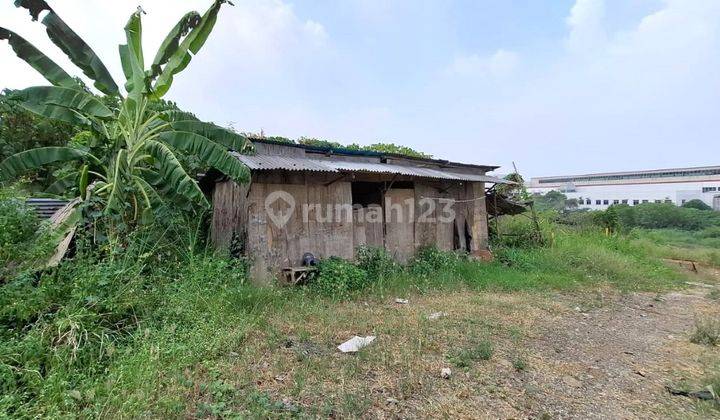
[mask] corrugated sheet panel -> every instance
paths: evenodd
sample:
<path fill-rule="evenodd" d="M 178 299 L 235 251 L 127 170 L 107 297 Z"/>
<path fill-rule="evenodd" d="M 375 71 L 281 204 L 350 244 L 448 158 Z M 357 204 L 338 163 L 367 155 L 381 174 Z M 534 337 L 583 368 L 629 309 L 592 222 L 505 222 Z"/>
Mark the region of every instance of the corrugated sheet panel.
<path fill-rule="evenodd" d="M 359 162 L 325 159 L 315 159 L 279 156 L 273 155 L 245 155 L 235 154 L 235 156 L 252 170 L 276 170 L 280 169 L 287 170 L 324 172 L 345 172 L 343 171 L 395 174 L 427 178 L 498 183 L 512 183 L 502 179 L 485 175 L 458 173 L 439 169 L 369 162 Z"/>
<path fill-rule="evenodd" d="M 336 170 L 322 162 L 310 159 L 288 157 L 273 155 L 244 155 L 233 153 L 237 158 L 252 170 L 272 170 L 279 169 L 305 171 L 338 172 Z"/>
<path fill-rule="evenodd" d="M 52 199 L 46 198 L 30 198 L 25 201 L 27 205 L 34 208 L 39 217 L 45 219 L 49 218 L 58 210 L 67 204 L 67 201 L 63 200 Z"/>

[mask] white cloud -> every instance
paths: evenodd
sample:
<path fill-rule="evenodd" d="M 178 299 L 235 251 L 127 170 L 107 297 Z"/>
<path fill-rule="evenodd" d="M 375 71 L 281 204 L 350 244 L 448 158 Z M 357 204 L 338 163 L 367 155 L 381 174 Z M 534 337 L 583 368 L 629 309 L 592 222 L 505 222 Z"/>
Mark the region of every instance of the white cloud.
<path fill-rule="evenodd" d="M 558 42 L 554 51 L 547 49 L 540 55 L 520 51 L 523 57 L 523 66 L 514 65 L 513 83 L 481 83 L 491 71 L 490 58 L 472 54 L 457 58 L 448 66 L 457 74 L 465 74 L 472 78 L 448 78 L 430 94 L 442 97 L 417 102 L 432 102 L 438 112 L 429 119 L 428 125 L 443 128 L 429 135 L 461 139 L 471 133 L 473 138 L 489 140 L 482 143 L 489 162 L 499 162 L 511 155 L 531 176 L 557 172 L 584 172 L 711 164 L 713 157 L 692 150 L 707 149 L 720 130 L 720 122 L 716 115 L 720 100 L 720 0 L 665 0 L 654 10 L 619 31 L 606 22 L 615 10 L 596 0 L 577 0 L 567 18 L 568 31 Z M 462 152 L 445 151 L 448 158 L 463 159 Z M 508 141 L 523 146 L 509 150 L 503 146 Z M 673 145 L 682 145 L 679 153 L 667 153 Z"/>
<path fill-rule="evenodd" d="M 295 14 L 291 5 L 278 0 L 251 0 L 238 3 L 238 10 L 232 14 L 230 24 L 225 26 L 226 31 L 222 37 L 229 41 L 221 45 L 225 54 L 233 54 L 247 59 L 247 63 L 254 63 L 258 65 L 272 65 L 288 56 L 293 57 L 305 52 L 307 48 L 317 48 L 323 46 L 327 38 L 327 34 L 322 24 L 311 20 L 302 20 Z"/>
<path fill-rule="evenodd" d="M 566 44 L 569 50 L 581 54 L 592 53 L 595 47 L 604 42 L 606 37 L 603 23 L 605 16 L 605 5 L 604 0 L 577 0 L 572 8 L 566 21 L 570 29 Z"/>
<path fill-rule="evenodd" d="M 382 138 L 424 149 L 444 158 L 491 163 L 507 163 L 514 158 L 529 175 L 556 171 L 584 172 L 668 165 L 708 164 L 714 155 L 692 150 L 711 150 L 720 128 L 717 115 L 720 104 L 720 0 L 642 0 L 642 6 L 616 6 L 624 0 L 576 0 L 564 19 L 542 25 L 567 28 L 554 39 L 509 39 L 512 47 L 475 51 L 464 48 L 485 44 L 462 39 L 450 22 L 437 16 L 448 5 L 426 4 L 423 10 L 434 17 L 432 30 L 422 27 L 409 11 L 417 9 L 416 2 L 380 2 L 365 0 L 348 0 L 340 14 L 326 13 L 327 23 L 292 6 L 290 0 L 242 0 L 233 7 L 223 7 L 216 29 L 200 54 L 176 80 L 169 97 L 184 107 L 217 122 L 235 121 L 237 129 L 295 136 L 307 135 L 367 143 Z M 122 75 L 117 57 L 117 44 L 123 42 L 122 27 L 139 0 L 105 2 L 55 1 L 58 12 L 93 46 L 120 82 Z M 146 53 L 149 57 L 176 20 L 188 9 L 204 10 L 211 0 L 174 0 L 145 0 L 144 30 Z M 0 7 L 0 26 L 15 29 L 75 74 L 80 74 L 47 39 L 42 26 L 31 22 L 27 13 L 7 5 Z M 5 43 L 0 42 L 0 87 L 21 87 L 45 82 L 31 69 L 15 58 Z M 651 4 L 658 8 L 630 22 L 617 11 L 634 11 Z M 361 27 L 344 27 L 335 39 L 326 29 L 349 20 Z M 681 144 L 684 154 L 666 152 L 675 144 Z M 399 57 L 408 66 L 400 68 L 388 58 Z M 448 59 L 445 51 L 466 51 Z M 381 37 L 395 37 L 388 42 Z"/>
<path fill-rule="evenodd" d="M 328 36 L 323 25 L 315 21 L 299 19 L 291 5 L 280 0 L 245 0 L 236 2 L 234 7 L 223 5 L 215 28 L 199 57 L 190 64 L 188 71 L 198 65 L 213 66 L 220 68 L 247 71 L 256 71 L 291 60 L 325 46 Z M 131 13 L 135 11 L 138 0 L 121 0 L 110 2 L 89 2 L 85 0 L 66 0 L 62 2 L 54 2 L 53 7 L 64 20 L 87 41 L 108 67 L 118 83 L 122 85 L 123 78 L 116 46 L 125 42 L 122 29 Z M 204 12 L 211 3 L 207 0 L 153 0 L 142 5 L 148 14 L 143 16 L 143 34 L 145 55 L 151 60 L 164 37 L 181 16 L 191 9 Z M 26 10 L 5 4 L 0 15 L 0 26 L 13 30 L 28 40 L 58 63 L 71 74 L 81 76 L 82 72 L 78 69 L 49 41 L 40 22 L 32 22 Z M 3 68 L 0 77 L 0 87 L 22 88 L 26 86 L 47 83 L 33 69 L 17 58 L 5 42 L 0 41 L 0 60 Z M 185 74 L 180 74 L 176 80 L 180 81 L 184 79 Z"/>
<path fill-rule="evenodd" d="M 517 53 L 499 48 L 494 54 L 486 57 L 482 57 L 476 54 L 461 55 L 456 57 L 448 69 L 450 73 L 465 76 L 481 76 L 497 78 L 505 77 L 513 73 L 518 65 L 519 61 L 519 57 Z"/>

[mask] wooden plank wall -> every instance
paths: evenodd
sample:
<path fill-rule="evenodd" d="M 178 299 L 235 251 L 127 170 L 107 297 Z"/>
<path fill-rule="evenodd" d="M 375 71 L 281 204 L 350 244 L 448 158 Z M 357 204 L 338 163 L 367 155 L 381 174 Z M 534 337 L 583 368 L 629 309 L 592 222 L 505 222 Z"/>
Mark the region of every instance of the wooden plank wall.
<path fill-rule="evenodd" d="M 391 189 L 385 192 L 385 246 L 389 253 L 397 260 L 402 263 L 406 262 L 415 254 L 415 190 L 414 189 Z"/>
<path fill-rule="evenodd" d="M 432 184 L 415 183 L 416 216 L 415 233 L 415 245 L 416 249 L 429 246 L 434 246 L 444 250 L 453 250 L 453 226 L 454 222 L 451 216 L 455 205 L 453 195 L 447 191 L 447 187 L 444 187 L 437 183 Z"/>
<path fill-rule="evenodd" d="M 246 253 L 253 259 L 252 278 L 269 281 L 284 267 L 300 265 L 303 253 L 310 252 L 320 258 L 337 256 L 348 259 L 354 258 L 356 248 L 361 245 L 384 246 L 400 261 L 405 262 L 421 247 L 434 245 L 441 249 L 450 250 L 454 248 L 454 230 L 457 229 L 460 247 L 474 253 L 488 248 L 487 222 L 483 183 L 415 182 L 414 189 L 391 189 L 386 194 L 391 203 L 396 203 L 408 211 L 402 223 L 387 217 L 389 210 L 375 212 L 379 219 L 370 223 L 364 213 L 362 218 L 358 210 L 336 214 L 334 206 L 328 214 L 327 205 L 344 204 L 349 206 L 352 202 L 351 182 L 342 181 L 331 183 L 319 182 L 311 176 L 301 176 L 297 174 L 286 181 L 279 176 L 275 182 L 245 185 L 241 186 L 229 181 L 218 183 L 213 194 L 213 215 L 211 227 L 211 240 L 217 248 L 228 248 L 234 231 L 246 239 Z M 274 191 L 285 191 L 294 199 L 295 206 L 286 225 L 277 227 L 266 214 L 265 198 Z M 439 199 L 458 200 L 451 205 L 456 215 L 455 220 L 442 221 L 446 203 Z M 284 202 L 278 200 L 272 209 L 280 212 L 290 210 Z M 416 206 L 409 212 L 406 201 L 412 198 Z M 430 199 L 435 200 L 434 209 L 428 213 Z M 465 243 L 466 226 L 471 237 L 469 243 Z M 303 208 L 307 208 L 307 219 L 303 214 Z"/>
<path fill-rule="evenodd" d="M 484 190 L 484 183 L 480 182 L 467 182 L 455 185 L 447 191 L 453 199 L 457 200 L 454 204 L 454 208 L 456 215 L 453 228 L 453 238 L 457 233 L 458 248 L 467 250 L 474 255 L 480 250 L 486 250 L 488 246 L 487 217 Z M 469 241 L 468 243 L 466 236 L 470 235 Z"/>
<path fill-rule="evenodd" d="M 248 201 L 248 255 L 255 263 L 253 269 L 253 277 L 257 279 L 270 279 L 285 267 L 301 265 L 303 253 L 309 252 L 319 258 L 337 256 L 348 259 L 354 259 L 352 212 L 336 208 L 334 204 L 345 204 L 349 206 L 352 200 L 350 182 L 337 182 L 327 186 L 322 184 L 253 184 Z M 293 198 L 295 205 L 288 221 L 284 226 L 277 226 L 268 215 L 265 206 L 265 198 L 274 191 L 284 191 Z M 290 211 L 290 207 L 280 200 L 271 206 L 276 213 Z M 307 218 L 302 214 L 307 210 Z"/>
<path fill-rule="evenodd" d="M 216 184 L 213 194 L 213 211 L 211 225 L 211 241 L 216 248 L 223 248 L 227 249 L 231 242 L 233 233 L 239 235 L 242 239 L 246 239 L 247 219 L 247 206 L 248 202 L 247 197 L 249 186 L 248 184 L 239 185 L 230 181 L 224 181 Z"/>
<path fill-rule="evenodd" d="M 472 254 L 478 250 L 487 249 L 488 243 L 487 220 L 484 192 L 484 183 L 478 182 L 452 183 L 433 182 L 425 184 L 415 182 L 416 213 L 415 236 L 415 245 L 416 249 L 426 246 L 434 245 L 443 250 L 453 250 L 456 245 L 461 249 L 469 249 Z M 471 236 L 470 244 L 466 243 L 466 228 Z M 456 215 L 454 220 L 444 216 L 449 216 L 451 211 Z M 454 244 L 456 231 L 458 235 L 458 243 Z M 434 204 L 428 203 L 431 198 Z"/>
<path fill-rule="evenodd" d="M 353 243 L 356 250 L 360 246 L 384 247 L 384 219 L 381 205 L 371 208 L 357 209 L 353 210 Z M 368 212 L 373 212 L 372 216 Z"/>

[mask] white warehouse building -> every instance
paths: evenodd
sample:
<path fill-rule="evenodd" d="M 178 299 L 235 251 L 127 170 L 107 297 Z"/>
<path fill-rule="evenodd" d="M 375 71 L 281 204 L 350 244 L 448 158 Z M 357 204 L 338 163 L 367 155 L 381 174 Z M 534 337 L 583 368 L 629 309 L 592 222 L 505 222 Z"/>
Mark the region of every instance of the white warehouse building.
<path fill-rule="evenodd" d="M 701 200 L 716 210 L 720 210 L 720 166 L 668 169 L 579 175 L 542 177 L 532 178 L 528 187 L 529 192 L 543 194 L 552 190 L 563 192 L 570 199 L 578 199 L 579 208 L 598 210 L 616 204 L 637 205 L 643 203 L 656 203 L 669 202 L 680 205 L 694 199 Z"/>

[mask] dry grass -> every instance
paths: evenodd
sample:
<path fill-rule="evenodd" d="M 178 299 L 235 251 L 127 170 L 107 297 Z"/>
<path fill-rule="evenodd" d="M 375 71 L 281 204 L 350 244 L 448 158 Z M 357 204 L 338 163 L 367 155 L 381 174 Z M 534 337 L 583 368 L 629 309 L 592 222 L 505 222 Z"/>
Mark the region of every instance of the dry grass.
<path fill-rule="evenodd" d="M 710 346 L 717 346 L 720 342 L 720 319 L 714 318 L 695 319 L 695 327 L 690 338 L 692 343 Z"/>
<path fill-rule="evenodd" d="M 274 313 L 252 333 L 216 376 L 209 372 L 194 372 L 195 381 L 206 386 L 194 388 L 187 398 L 193 402 L 188 409 L 188 416 L 207 415 L 218 407 L 255 416 L 274 417 L 288 415 L 384 418 L 407 417 L 440 418 L 576 416 L 593 410 L 623 417 L 636 417 L 642 412 L 659 414 L 667 410 L 698 414 L 691 400 L 668 400 L 662 385 L 681 376 L 698 379 L 706 372 L 691 343 L 681 347 L 679 341 L 666 339 L 667 322 L 658 318 L 651 326 L 631 308 L 638 305 L 660 305 L 653 294 L 636 294 L 631 305 L 618 292 L 604 291 L 567 294 L 458 292 L 409 297 L 409 305 L 395 305 L 393 296 L 375 300 L 328 304 L 310 303 Z M 377 335 L 375 342 L 357 354 L 340 354 L 334 347 L 354 335 Z M 596 314 L 607 319 L 598 323 L 621 325 L 627 321 L 636 330 L 621 331 L 586 321 Z M 689 312 L 683 319 L 671 328 L 684 329 L 693 322 Z M 664 346 L 674 349 L 672 360 L 656 359 L 654 355 L 665 353 Z M 440 373 L 443 368 L 452 368 L 451 379 L 443 379 Z M 428 314 L 443 311 L 448 315 L 431 321 Z M 638 341 L 638 330 L 648 329 L 648 339 Z M 626 391 L 636 385 L 648 395 Z M 681 303 L 672 297 L 667 312 Z M 621 351 L 626 348 L 639 353 L 630 357 Z M 693 294 L 692 299 L 707 299 Z M 633 321 L 624 320 L 632 313 Z"/>
<path fill-rule="evenodd" d="M 426 416 L 471 416 L 478 406 L 466 403 L 473 395 L 503 393 L 491 379 L 500 370 L 504 374 L 523 375 L 513 364 L 517 357 L 517 347 L 526 339 L 528 331 L 540 317 L 552 317 L 568 309 L 544 299 L 540 306 L 536 294 L 479 294 L 468 292 L 458 293 L 412 298 L 409 305 L 396 305 L 391 298 L 375 301 L 338 304 L 330 310 L 309 306 L 270 317 L 262 332 L 250 337 L 230 366 L 235 385 L 246 388 L 250 386 L 268 397 L 270 401 L 284 401 L 308 414 L 322 416 L 332 415 L 351 416 L 363 413 L 371 417 L 383 417 L 399 415 Z M 376 341 L 356 355 L 338 353 L 334 347 L 354 335 L 377 335 Z M 461 368 L 453 366 L 453 357 L 459 354 L 467 354 Z M 453 374 L 450 380 L 443 379 L 439 373 L 446 367 L 452 368 Z M 431 321 L 427 316 L 438 311 L 447 312 L 447 316 Z M 508 413 L 514 411 L 511 404 L 500 398 L 501 405 Z M 493 351 L 489 354 L 486 346 L 491 338 Z"/>

